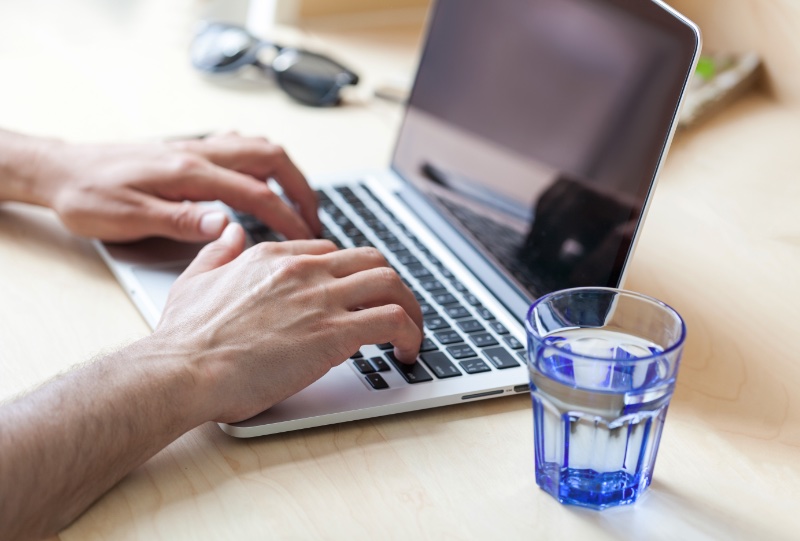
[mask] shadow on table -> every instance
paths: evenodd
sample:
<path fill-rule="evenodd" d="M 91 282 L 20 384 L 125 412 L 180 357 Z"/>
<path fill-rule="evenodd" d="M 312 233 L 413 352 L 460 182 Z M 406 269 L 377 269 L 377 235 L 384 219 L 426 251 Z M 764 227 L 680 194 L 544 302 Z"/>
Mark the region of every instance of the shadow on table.
<path fill-rule="evenodd" d="M 718 507 L 710 506 L 708 501 L 697 501 L 689 495 L 681 494 L 668 483 L 654 479 L 651 487 L 639 502 L 633 505 L 608 509 L 601 512 L 578 508 L 569 508 L 575 519 L 589 522 L 605 531 L 616 539 L 635 539 L 662 540 L 689 539 L 697 540 L 738 539 L 746 540 L 759 539 L 779 539 L 783 535 L 776 531 L 770 531 L 770 523 L 766 520 L 758 522 L 752 517 L 739 515 L 733 516 Z M 673 521 L 665 522 L 664 517 L 674 517 Z M 725 495 L 720 493 L 719 498 L 724 501 Z"/>

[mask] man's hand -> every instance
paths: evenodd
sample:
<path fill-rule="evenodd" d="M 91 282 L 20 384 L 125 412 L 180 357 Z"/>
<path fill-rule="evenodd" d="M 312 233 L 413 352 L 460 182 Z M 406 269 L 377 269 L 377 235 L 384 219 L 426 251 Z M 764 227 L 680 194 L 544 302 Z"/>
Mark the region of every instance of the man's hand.
<path fill-rule="evenodd" d="M 67 227 L 76 234 L 112 241 L 131 241 L 150 236 L 162 236 L 185 241 L 207 241 L 218 238 L 228 221 L 226 214 L 193 202 L 221 200 L 236 209 L 253 215 L 290 239 L 309 239 L 320 233 L 316 196 L 300 172 L 281 147 L 260 138 L 252 138 L 231 134 L 196 140 L 134 145 L 76 145 L 22 136 L 4 131 L 0 147 L 25 162 L 5 165 L 11 173 L 6 196 L 0 191 L 0 197 L 34 203 L 53 208 Z M 268 178 L 277 181 L 292 204 L 288 205 L 267 186 Z"/>
<path fill-rule="evenodd" d="M 66 373 L 25 396 L 0 407 L 0 539 L 40 538 L 57 533 L 129 472 L 185 432 L 208 420 L 232 422 L 250 417 L 306 387 L 365 344 L 391 342 L 400 361 L 414 362 L 422 337 L 422 315 L 414 296 L 378 252 L 370 247 L 339 251 L 329 241 L 309 240 L 263 243 L 244 251 L 244 232 L 238 224 L 229 224 L 219 239 L 206 245 L 172 289 L 156 332 L 120 351 Z"/>
<path fill-rule="evenodd" d="M 392 342 L 399 361 L 414 362 L 422 339 L 422 315 L 417 300 L 375 248 L 361 248 L 339 251 L 329 241 L 313 240 L 258 244 L 244 252 L 244 232 L 238 224 L 230 224 L 219 240 L 206 246 L 172 288 L 163 316 L 153 336 L 159 342 L 172 344 L 176 358 L 190 359 L 190 366 L 203 386 L 208 420 L 232 422 L 250 417 L 304 388 L 321 377 L 332 367 L 342 362 L 364 344 Z"/>

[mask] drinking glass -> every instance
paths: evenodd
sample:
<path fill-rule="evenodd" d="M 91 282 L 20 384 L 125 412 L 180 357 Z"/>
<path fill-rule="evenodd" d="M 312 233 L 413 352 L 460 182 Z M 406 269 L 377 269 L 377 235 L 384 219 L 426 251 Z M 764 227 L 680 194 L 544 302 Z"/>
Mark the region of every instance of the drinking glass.
<path fill-rule="evenodd" d="M 635 502 L 650 485 L 665 418 L 674 387 L 686 333 L 685 324 L 677 312 L 662 302 L 640 294 L 617 289 L 592 287 L 563 290 L 543 296 L 532 305 L 527 315 L 528 361 L 533 406 L 536 483 L 562 503 L 598 509 Z"/>

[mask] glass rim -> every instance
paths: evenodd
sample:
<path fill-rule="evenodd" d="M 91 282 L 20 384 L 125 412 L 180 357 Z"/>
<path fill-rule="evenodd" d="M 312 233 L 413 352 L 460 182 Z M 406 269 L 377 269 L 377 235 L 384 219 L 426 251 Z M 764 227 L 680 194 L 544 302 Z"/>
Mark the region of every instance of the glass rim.
<path fill-rule="evenodd" d="M 611 362 L 626 364 L 633 364 L 643 361 L 651 360 L 666 356 L 679 349 L 683 346 L 687 334 L 687 330 L 685 322 L 679 313 L 668 304 L 653 297 L 638 292 L 617 288 L 596 286 L 579 287 L 562 289 L 545 294 L 534 301 L 528 309 L 525 319 L 526 334 L 541 343 L 547 335 L 539 337 L 539 333 L 534 333 L 531 321 L 531 317 L 534 311 L 539 305 L 556 296 L 584 291 L 594 291 L 614 293 L 636 298 L 640 300 L 647 301 L 661 307 L 676 317 L 680 325 L 680 334 L 677 340 L 671 345 L 658 353 L 626 360 L 613 359 L 606 357 L 569 352 L 569 355 L 577 358 L 596 361 Z"/>

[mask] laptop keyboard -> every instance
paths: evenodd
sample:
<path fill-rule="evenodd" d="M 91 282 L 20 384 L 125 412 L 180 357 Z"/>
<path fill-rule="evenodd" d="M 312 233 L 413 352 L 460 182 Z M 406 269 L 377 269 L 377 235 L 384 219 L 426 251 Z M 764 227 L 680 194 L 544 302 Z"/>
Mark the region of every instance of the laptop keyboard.
<path fill-rule="evenodd" d="M 464 227 L 504 268 L 508 269 L 512 276 L 522 288 L 535 297 L 539 297 L 548 291 L 556 289 L 556 287 L 550 286 L 533 274 L 526 265 L 520 262 L 519 251 L 525 244 L 525 236 L 517 231 L 490 218 L 477 213 L 464 206 L 455 203 L 444 198 L 438 200 Z"/>
<path fill-rule="evenodd" d="M 320 213 L 324 226 L 322 237 L 332 241 L 339 248 L 373 246 L 380 250 L 418 300 L 424 317 L 425 333 L 417 363 L 410 365 L 401 363 L 394 357 L 392 344 L 376 344 L 379 354 L 366 356 L 360 349 L 349 361 L 372 389 L 381 390 L 391 388 L 382 375 L 395 370 L 407 384 L 416 384 L 516 367 L 524 360 L 524 347 L 495 317 L 406 227 L 364 184 L 341 186 L 318 191 Z M 249 215 L 236 215 L 254 242 L 277 240 L 269 229 Z M 384 215 L 379 217 L 372 209 Z"/>

